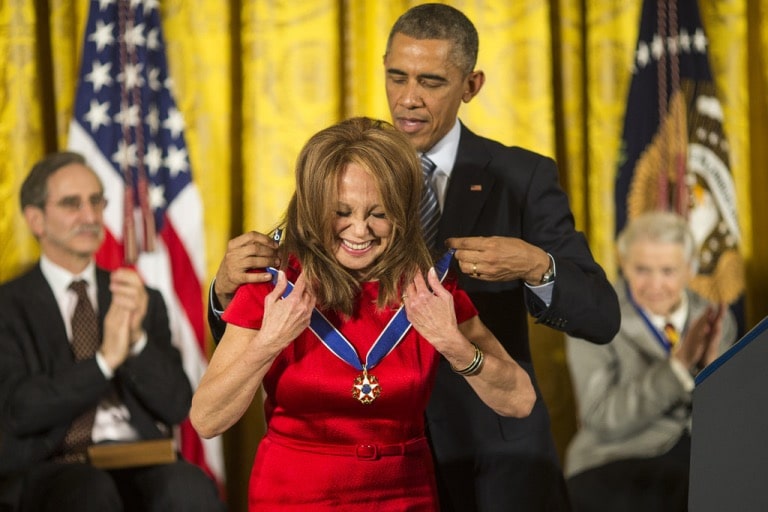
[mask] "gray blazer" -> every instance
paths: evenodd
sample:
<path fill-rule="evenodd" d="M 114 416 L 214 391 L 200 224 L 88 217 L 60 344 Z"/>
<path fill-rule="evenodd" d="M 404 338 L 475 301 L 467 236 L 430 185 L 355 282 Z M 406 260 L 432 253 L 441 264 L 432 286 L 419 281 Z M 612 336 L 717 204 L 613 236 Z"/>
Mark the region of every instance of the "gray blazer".
<path fill-rule="evenodd" d="M 567 477 L 618 460 L 659 455 L 670 449 L 690 425 L 692 393 L 686 389 L 674 373 L 667 353 L 628 298 L 625 283 L 621 280 L 615 287 L 619 300 L 622 317 L 620 331 L 610 344 L 597 345 L 567 336 L 566 344 L 568 363 L 571 374 L 579 417 L 579 429 L 566 450 L 565 472 Z M 721 353 L 736 340 L 736 323 L 729 310 L 724 318 L 720 348 Z M 686 327 L 706 309 L 707 302 L 700 296 L 688 290 L 689 312 Z"/>

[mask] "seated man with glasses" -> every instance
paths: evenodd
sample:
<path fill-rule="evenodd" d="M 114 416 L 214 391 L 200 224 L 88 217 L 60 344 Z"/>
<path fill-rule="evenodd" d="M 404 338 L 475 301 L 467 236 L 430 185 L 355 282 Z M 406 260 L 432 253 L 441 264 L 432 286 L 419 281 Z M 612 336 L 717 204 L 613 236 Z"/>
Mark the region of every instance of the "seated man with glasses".
<path fill-rule="evenodd" d="M 35 165 L 21 187 L 21 205 L 26 222 L 41 246 L 41 259 L 30 271 L 0 286 L 0 510 L 55 511 L 212 511 L 223 510 L 214 482 L 197 467 L 173 456 L 173 449 L 167 463 L 104 470 L 89 462 L 88 452 L 95 444 L 171 439 L 173 428 L 188 416 L 193 391 L 183 369 L 179 351 L 171 343 L 167 310 L 159 292 L 145 287 L 136 271 L 124 267 L 111 273 L 96 267 L 93 258 L 103 239 L 103 213 L 107 203 L 101 181 L 80 154 L 65 152 L 51 154 Z"/>

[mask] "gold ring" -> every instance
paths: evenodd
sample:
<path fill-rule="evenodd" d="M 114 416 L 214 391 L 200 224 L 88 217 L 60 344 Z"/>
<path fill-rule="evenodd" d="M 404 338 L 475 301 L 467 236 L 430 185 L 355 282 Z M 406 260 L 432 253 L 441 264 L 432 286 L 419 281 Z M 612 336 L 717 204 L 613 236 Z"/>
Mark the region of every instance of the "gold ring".
<path fill-rule="evenodd" d="M 476 262 L 475 264 L 474 262 L 472 268 L 472 273 L 473 277 L 478 277 L 477 266 Z"/>

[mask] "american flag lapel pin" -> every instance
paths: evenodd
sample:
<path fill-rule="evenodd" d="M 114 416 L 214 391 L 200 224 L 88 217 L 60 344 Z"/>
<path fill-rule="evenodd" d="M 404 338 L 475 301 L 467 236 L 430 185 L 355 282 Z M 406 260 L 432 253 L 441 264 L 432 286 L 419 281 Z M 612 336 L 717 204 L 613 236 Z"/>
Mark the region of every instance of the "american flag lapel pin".
<path fill-rule="evenodd" d="M 474 184 L 470 185 L 470 191 L 475 192 L 481 192 L 482 190 L 482 185 L 480 184 Z"/>

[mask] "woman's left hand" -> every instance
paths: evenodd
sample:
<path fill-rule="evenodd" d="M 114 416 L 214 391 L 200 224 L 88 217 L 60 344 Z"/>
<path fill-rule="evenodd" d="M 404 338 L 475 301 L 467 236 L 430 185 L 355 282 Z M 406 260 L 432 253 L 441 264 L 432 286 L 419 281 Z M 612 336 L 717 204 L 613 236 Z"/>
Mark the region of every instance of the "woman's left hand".
<path fill-rule="evenodd" d="M 414 328 L 438 350 L 442 352 L 441 345 L 448 340 L 456 337 L 458 330 L 452 294 L 442 286 L 434 268 L 430 268 L 426 283 L 420 271 L 415 277 L 412 283 L 407 286 L 403 295 L 403 300 L 408 318 Z"/>

